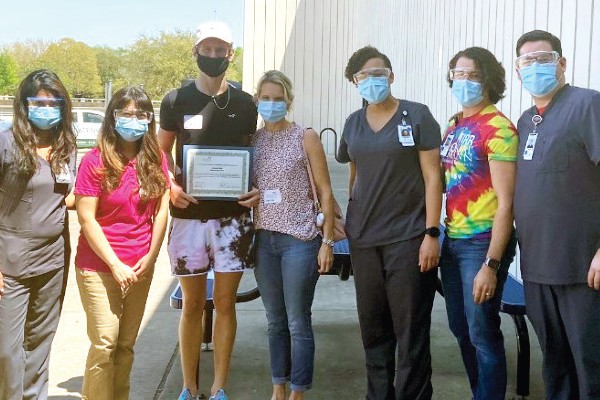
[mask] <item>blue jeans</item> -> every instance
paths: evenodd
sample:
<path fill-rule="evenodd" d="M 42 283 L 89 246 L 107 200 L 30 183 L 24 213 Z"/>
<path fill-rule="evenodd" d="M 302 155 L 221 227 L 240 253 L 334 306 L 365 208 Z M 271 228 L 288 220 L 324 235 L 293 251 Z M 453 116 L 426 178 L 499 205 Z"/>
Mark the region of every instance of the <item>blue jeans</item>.
<path fill-rule="evenodd" d="M 260 229 L 257 233 L 257 248 L 255 270 L 255 275 L 267 316 L 271 371 L 273 384 L 284 384 L 290 380 L 292 391 L 305 391 L 311 388 L 313 378 L 315 346 L 312 327 L 311 310 L 316 284 L 319 276 L 317 264 L 317 257 L 321 242 L 320 236 L 306 242 L 285 234 Z"/>
<path fill-rule="evenodd" d="M 501 261 L 501 266 L 497 274 L 497 285 L 494 297 L 481 304 L 475 304 L 473 297 L 473 281 L 485 260 L 490 243 L 490 239 L 453 239 L 446 236 L 443 241 L 441 258 L 440 262 L 442 281 L 450 329 L 458 341 L 473 395 L 473 400 L 504 400 L 507 380 L 506 361 L 503 337 L 500 327 L 499 311 L 503 290 L 509 267 L 515 255 L 516 239 L 513 232 Z"/>

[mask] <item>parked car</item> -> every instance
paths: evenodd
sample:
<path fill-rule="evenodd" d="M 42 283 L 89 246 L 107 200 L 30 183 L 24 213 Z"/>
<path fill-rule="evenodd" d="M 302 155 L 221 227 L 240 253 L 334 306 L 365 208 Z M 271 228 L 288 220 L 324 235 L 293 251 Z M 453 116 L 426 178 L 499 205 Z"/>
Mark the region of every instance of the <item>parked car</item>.
<path fill-rule="evenodd" d="M 12 121 L 7 119 L 0 119 L 0 131 L 3 131 L 9 129 L 12 125 Z"/>
<path fill-rule="evenodd" d="M 74 132 L 78 148 L 83 149 L 87 149 L 95 147 L 96 143 L 96 139 L 105 115 L 103 111 L 88 109 L 73 109 L 72 111 Z M 0 131 L 10 128 L 12 125 L 12 116 L 0 116 Z"/>
<path fill-rule="evenodd" d="M 105 115 L 103 111 L 88 109 L 72 109 L 74 132 L 76 136 L 76 140 L 78 149 L 88 149 L 96 146 L 96 139 Z"/>

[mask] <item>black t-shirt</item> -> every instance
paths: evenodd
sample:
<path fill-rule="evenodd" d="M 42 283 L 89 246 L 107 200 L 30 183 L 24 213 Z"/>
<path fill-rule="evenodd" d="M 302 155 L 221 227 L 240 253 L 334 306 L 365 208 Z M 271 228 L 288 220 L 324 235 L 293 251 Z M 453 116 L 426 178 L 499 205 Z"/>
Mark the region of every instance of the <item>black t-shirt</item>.
<path fill-rule="evenodd" d="M 592 258 L 600 246 L 600 138 L 600 92 L 566 85 L 559 91 L 544 112 L 542 121 L 537 128 L 537 137 L 531 160 L 524 160 L 524 153 L 529 135 L 534 129 L 532 118 L 537 112 L 535 106 L 523 113 L 517 125 L 520 141 L 517 165 L 517 174 L 514 205 L 516 226 L 521 255 L 521 268 L 523 279 L 542 284 L 564 284 L 585 283 Z"/>
<path fill-rule="evenodd" d="M 439 148 L 441 141 L 440 127 L 427 107 L 422 104 L 401 99 L 397 112 L 378 133 L 374 133 L 368 124 L 366 116 L 366 108 L 361 109 L 350 115 L 346 121 L 338 152 L 338 161 L 343 163 L 351 161 L 355 163 L 356 175 L 352 193 L 348 203 L 346 231 L 354 247 L 368 247 L 392 243 L 413 238 L 423 233 L 425 229 L 425 190 L 419 158 L 419 152 Z M 399 139 L 404 131 L 402 119 L 412 127 L 413 146 L 403 145 Z"/>
<path fill-rule="evenodd" d="M 257 110 L 251 95 L 230 86 L 229 91 L 218 96 L 214 99 L 198 90 L 194 82 L 188 85 L 171 91 L 162 101 L 160 113 L 160 125 L 162 129 L 177 133 L 175 162 L 177 166 L 176 183 L 182 185 L 183 145 L 187 144 L 240 147 L 250 145 L 250 136 L 256 131 L 257 117 Z M 226 201 L 210 200 L 200 201 L 197 205 L 191 204 L 185 209 L 175 207 L 171 204 L 171 213 L 173 217 L 187 219 L 197 219 L 206 220 L 240 215 L 250 210 L 234 201 Z"/>

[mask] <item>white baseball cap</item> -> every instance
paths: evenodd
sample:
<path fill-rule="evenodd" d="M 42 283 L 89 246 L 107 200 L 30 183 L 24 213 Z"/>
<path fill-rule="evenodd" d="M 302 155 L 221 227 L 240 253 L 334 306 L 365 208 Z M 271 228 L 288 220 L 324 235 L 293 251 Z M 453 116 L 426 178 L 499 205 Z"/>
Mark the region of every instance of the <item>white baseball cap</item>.
<path fill-rule="evenodd" d="M 195 45 L 199 44 L 202 40 L 209 38 L 216 38 L 221 40 L 227 43 L 232 44 L 233 40 L 231 32 L 229 28 L 225 23 L 218 21 L 212 21 L 201 24 L 197 27 L 196 34 L 197 39 L 196 40 Z"/>

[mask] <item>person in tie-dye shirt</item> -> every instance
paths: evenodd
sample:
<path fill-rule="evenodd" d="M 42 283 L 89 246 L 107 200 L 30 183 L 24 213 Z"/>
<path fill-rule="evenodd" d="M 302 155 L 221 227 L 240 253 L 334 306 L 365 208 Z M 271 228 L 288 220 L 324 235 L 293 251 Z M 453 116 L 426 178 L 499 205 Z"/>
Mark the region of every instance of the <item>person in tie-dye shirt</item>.
<path fill-rule="evenodd" d="M 443 242 L 440 266 L 450 328 L 458 341 L 472 391 L 474 400 L 504 400 L 506 391 L 506 361 L 499 314 L 503 286 L 515 252 L 516 241 L 513 226 L 512 202 L 516 170 L 518 136 L 514 125 L 494 105 L 502 98 L 506 87 L 504 69 L 491 52 L 480 47 L 471 47 L 457 53 L 449 63 L 448 81 L 453 94 L 462 106 L 462 111 L 451 118 L 441 146 L 441 154 L 446 190 L 446 234 Z"/>

